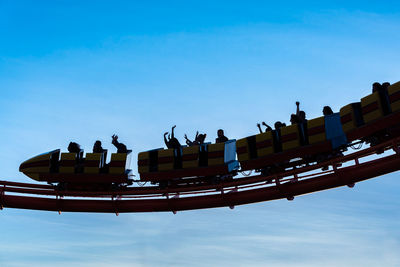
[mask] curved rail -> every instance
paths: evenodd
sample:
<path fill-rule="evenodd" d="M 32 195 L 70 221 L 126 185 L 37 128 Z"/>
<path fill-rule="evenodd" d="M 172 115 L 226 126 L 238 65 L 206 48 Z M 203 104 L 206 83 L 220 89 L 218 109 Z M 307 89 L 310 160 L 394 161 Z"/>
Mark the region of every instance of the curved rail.
<path fill-rule="evenodd" d="M 239 205 L 285 198 L 292 200 L 295 196 L 347 185 L 351 187 L 357 182 L 372 178 L 395 171 L 400 170 L 400 156 L 399 151 L 400 139 L 397 138 L 375 146 L 318 164 L 300 168 L 271 176 L 263 176 L 259 175 L 235 179 L 229 182 L 225 182 L 215 185 L 207 185 L 160 189 L 154 186 L 142 187 L 129 187 L 124 190 L 109 192 L 59 192 L 49 185 L 45 185 L 0 181 L 0 207 L 54 211 L 81 212 L 106 212 L 110 213 L 135 212 L 175 211 L 222 207 L 226 206 L 231 207 Z M 382 148 L 386 150 L 392 149 L 395 153 L 391 155 L 379 154 L 376 159 L 367 159 L 365 163 L 360 163 L 360 159 L 374 154 Z M 318 170 L 327 165 L 333 166 L 333 170 L 322 172 Z M 338 168 L 338 164 L 345 164 L 350 166 Z M 272 179 L 275 183 L 271 184 Z"/>

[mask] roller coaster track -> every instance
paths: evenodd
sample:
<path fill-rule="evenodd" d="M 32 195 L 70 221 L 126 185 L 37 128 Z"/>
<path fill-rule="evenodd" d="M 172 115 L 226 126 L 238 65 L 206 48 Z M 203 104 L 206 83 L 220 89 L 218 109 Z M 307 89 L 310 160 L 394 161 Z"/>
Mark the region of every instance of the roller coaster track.
<path fill-rule="evenodd" d="M 293 200 L 295 196 L 343 186 L 353 187 L 355 183 L 400 170 L 400 138 L 394 138 L 379 145 L 364 149 L 350 154 L 317 164 L 294 169 L 270 176 L 257 175 L 239 178 L 213 185 L 198 185 L 161 189 L 155 186 L 139 187 L 128 187 L 123 190 L 108 192 L 89 192 L 57 191 L 50 185 L 21 183 L 6 181 L 0 181 L 0 207 L 65 212 L 94 212 L 113 213 L 140 212 L 174 212 L 188 210 L 222 207 L 227 207 L 279 199 Z M 331 166 L 328 171 L 320 171 L 323 166 Z M 384 150 L 387 152 L 378 154 Z"/>

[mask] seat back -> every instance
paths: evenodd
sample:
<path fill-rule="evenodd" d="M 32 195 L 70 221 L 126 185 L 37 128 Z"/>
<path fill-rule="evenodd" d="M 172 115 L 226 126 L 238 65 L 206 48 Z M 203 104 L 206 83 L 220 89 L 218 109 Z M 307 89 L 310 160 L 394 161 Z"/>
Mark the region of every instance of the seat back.
<path fill-rule="evenodd" d="M 126 153 L 112 153 L 111 156 L 111 160 L 109 164 L 109 173 L 112 174 L 125 174 L 127 169 L 128 170 L 130 166 L 131 156 L 131 150 L 127 150 L 129 151 Z"/>
<path fill-rule="evenodd" d="M 164 150 L 159 150 L 158 153 L 158 171 L 166 171 L 173 170 L 174 168 L 174 149 L 168 149 Z"/>
<path fill-rule="evenodd" d="M 324 116 L 313 119 L 307 121 L 307 127 L 308 143 L 310 144 L 314 144 L 326 141 L 325 125 L 325 121 Z"/>
<path fill-rule="evenodd" d="M 61 157 L 59 171 L 61 173 L 75 173 L 76 167 L 77 169 L 77 162 L 79 159 L 79 155 L 76 153 L 61 153 Z"/>
<path fill-rule="evenodd" d="M 196 146 L 187 147 L 183 147 L 182 150 L 182 165 L 183 169 L 187 169 L 200 167 L 199 166 L 199 158 L 200 146 L 196 145 Z"/>
<path fill-rule="evenodd" d="M 400 111 L 400 82 L 398 82 L 396 83 L 391 85 L 388 89 L 388 93 L 390 105 L 392 112 L 395 112 Z"/>
<path fill-rule="evenodd" d="M 297 124 L 296 124 L 280 128 L 281 132 L 281 136 L 282 150 L 285 151 L 292 149 L 297 148 L 301 146 L 301 141 L 299 132 L 299 128 Z"/>
<path fill-rule="evenodd" d="M 375 92 L 375 93 L 369 95 L 361 99 L 361 103 L 362 113 L 364 120 L 364 122 L 368 124 L 369 123 L 373 122 L 381 118 L 385 115 L 382 105 L 379 92 Z"/>
<path fill-rule="evenodd" d="M 224 163 L 224 157 L 225 147 L 225 143 L 219 143 L 215 144 L 212 144 L 208 145 L 208 166 L 212 166 L 225 164 Z"/>
<path fill-rule="evenodd" d="M 86 156 L 84 163 L 84 173 L 91 173 L 95 174 L 100 173 L 102 168 L 103 168 L 105 160 L 105 153 L 87 153 Z"/>
<path fill-rule="evenodd" d="M 267 156 L 274 153 L 274 142 L 273 138 L 272 131 L 267 131 L 269 132 L 262 133 L 255 136 L 256 145 L 257 157 L 262 157 Z"/>
<path fill-rule="evenodd" d="M 340 109 L 340 117 L 343 130 L 346 134 L 363 125 L 364 125 L 364 121 L 362 112 L 361 103 L 359 102 L 355 102 L 357 103 L 352 103 L 345 106 Z"/>
<path fill-rule="evenodd" d="M 244 162 L 250 160 L 250 155 L 249 151 L 248 142 L 247 138 L 244 138 L 237 140 L 237 154 L 239 162 Z"/>

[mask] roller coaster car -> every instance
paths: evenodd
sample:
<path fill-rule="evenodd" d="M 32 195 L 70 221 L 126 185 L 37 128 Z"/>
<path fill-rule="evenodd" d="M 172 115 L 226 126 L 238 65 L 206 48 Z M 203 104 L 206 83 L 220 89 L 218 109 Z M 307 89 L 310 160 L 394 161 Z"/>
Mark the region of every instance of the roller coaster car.
<path fill-rule="evenodd" d="M 371 146 L 376 145 L 392 137 L 400 136 L 399 124 L 400 120 L 400 82 L 393 84 L 386 90 L 379 91 L 362 98 L 360 102 L 347 105 L 340 110 L 341 121 L 343 129 L 349 141 L 357 140 L 358 139 L 369 143 Z"/>
<path fill-rule="evenodd" d="M 83 150 L 79 153 L 62 153 L 57 149 L 34 157 L 26 161 L 21 164 L 19 170 L 29 177 L 37 181 L 44 181 L 50 184 L 57 184 L 61 189 L 65 189 L 67 184 L 69 189 L 74 188 L 90 188 L 91 185 L 98 185 L 102 188 L 113 185 L 128 185 L 133 183 L 130 178 L 131 170 L 129 171 L 131 151 L 127 153 L 112 153 L 110 164 L 105 164 L 106 160 L 107 150 L 103 153 L 86 153 L 86 158 L 83 157 Z"/>
<path fill-rule="evenodd" d="M 237 152 L 239 161 L 241 166 L 241 170 L 259 170 L 263 173 L 267 170 L 271 170 L 266 173 L 281 172 L 287 167 L 294 166 L 314 161 L 319 157 L 330 154 L 334 150 L 340 149 L 347 141 L 341 127 L 339 114 L 331 115 L 310 120 L 305 123 L 283 127 L 278 130 L 270 131 L 238 140 L 237 145 Z M 294 163 L 290 161 L 296 158 L 302 158 Z"/>
<path fill-rule="evenodd" d="M 203 177 L 201 181 L 205 181 L 204 177 L 210 178 L 212 182 L 235 175 L 239 165 L 236 159 L 236 140 L 230 140 L 224 143 L 212 144 L 205 144 L 177 149 L 157 149 L 139 153 L 138 158 L 138 169 L 141 181 L 163 184 L 167 182 L 180 181 L 194 181 L 193 178 L 198 177 Z"/>
<path fill-rule="evenodd" d="M 288 167 L 295 167 L 304 163 L 319 162 L 342 155 L 342 151 L 346 150 L 349 143 L 355 140 L 361 140 L 373 146 L 400 135 L 400 81 L 386 89 L 373 93 L 361 99 L 361 102 L 354 103 L 344 106 L 339 113 L 309 120 L 305 123 L 293 125 L 279 129 L 237 140 L 237 154 L 242 170 L 257 170 L 264 174 L 270 174 L 274 172 L 281 172 Z M 296 158 L 301 158 L 302 160 L 291 162 Z"/>

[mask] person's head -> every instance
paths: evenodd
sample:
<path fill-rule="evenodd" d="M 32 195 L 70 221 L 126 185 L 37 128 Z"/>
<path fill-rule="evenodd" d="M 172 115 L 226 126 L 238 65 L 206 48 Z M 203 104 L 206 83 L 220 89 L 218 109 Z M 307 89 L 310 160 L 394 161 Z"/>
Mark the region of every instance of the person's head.
<path fill-rule="evenodd" d="M 387 89 L 390 85 L 390 83 L 389 82 L 385 82 L 383 83 L 382 84 L 382 89 Z"/>
<path fill-rule="evenodd" d="M 203 144 L 205 140 L 206 136 L 206 134 L 199 134 L 198 137 L 198 142 L 201 144 Z"/>
<path fill-rule="evenodd" d="M 218 137 L 220 137 L 224 136 L 224 131 L 221 129 L 220 128 L 217 132 Z"/>
<path fill-rule="evenodd" d="M 329 115 L 333 114 L 333 112 L 331 108 L 331 107 L 328 106 L 324 106 L 323 111 L 323 115 Z"/>
<path fill-rule="evenodd" d="M 95 140 L 94 146 L 97 147 L 101 147 L 102 145 L 101 141 L 97 140 L 96 142 Z"/>
<path fill-rule="evenodd" d="M 293 124 L 298 123 L 298 118 L 295 114 L 291 114 L 290 122 Z"/>
<path fill-rule="evenodd" d="M 275 129 L 278 129 L 282 127 L 282 123 L 279 121 L 277 121 L 277 123 L 276 121 L 274 125 Z"/>
<path fill-rule="evenodd" d="M 74 142 L 70 142 L 68 147 L 68 151 L 71 152 L 76 152 L 80 150 L 80 145 Z"/>
<path fill-rule="evenodd" d="M 372 89 L 373 93 L 376 92 L 381 89 L 381 84 L 377 82 L 375 82 L 374 84 L 373 82 Z"/>

